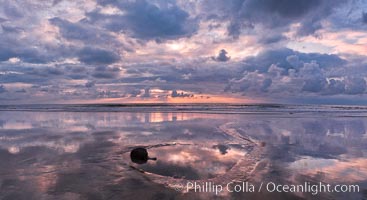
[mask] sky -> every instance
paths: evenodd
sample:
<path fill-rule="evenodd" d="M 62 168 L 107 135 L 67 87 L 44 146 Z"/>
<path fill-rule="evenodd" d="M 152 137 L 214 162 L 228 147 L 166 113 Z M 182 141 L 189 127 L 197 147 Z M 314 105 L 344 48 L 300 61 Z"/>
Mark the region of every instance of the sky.
<path fill-rule="evenodd" d="M 0 0 L 0 104 L 67 103 L 254 103 L 338 104 L 367 104 L 367 0 L 163 0 Z"/>

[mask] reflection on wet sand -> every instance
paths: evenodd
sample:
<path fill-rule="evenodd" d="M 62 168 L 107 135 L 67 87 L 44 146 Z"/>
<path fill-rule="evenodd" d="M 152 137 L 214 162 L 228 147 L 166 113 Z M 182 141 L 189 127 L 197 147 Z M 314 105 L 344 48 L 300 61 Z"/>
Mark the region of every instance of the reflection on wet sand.
<path fill-rule="evenodd" d="M 112 113 L 20 112 L 2 111 L 0 117 L 0 199 L 199 199 L 212 199 L 214 194 L 208 194 L 176 191 L 172 185 L 190 180 L 204 181 L 208 180 L 224 184 L 233 180 L 247 180 L 257 184 L 262 181 L 271 181 L 279 183 L 299 183 L 303 181 L 322 181 L 330 183 L 352 183 L 361 185 L 361 193 L 340 194 L 324 194 L 314 197 L 307 194 L 243 193 L 223 193 L 215 198 L 288 199 L 315 199 L 325 197 L 333 199 L 359 199 L 366 198 L 367 180 L 367 135 L 366 131 L 367 119 L 360 117 L 349 118 L 333 117 L 299 117 L 295 118 L 285 117 L 232 114 L 168 113 Z M 147 148 L 149 156 L 157 157 L 157 161 L 138 164 L 131 162 L 130 151 L 138 147 Z M 145 172 L 138 171 L 129 166 L 133 166 Z"/>
<path fill-rule="evenodd" d="M 165 176 L 168 176 L 178 178 L 183 178 L 191 180 L 204 179 L 208 179 L 225 173 L 238 162 L 238 160 L 245 156 L 243 149 L 235 149 L 233 148 L 224 155 L 220 153 L 217 149 L 215 149 L 193 145 L 174 145 L 170 146 L 165 146 L 151 149 L 148 151 L 154 155 L 159 155 L 157 162 L 151 162 L 143 166 L 137 166 L 146 171 Z"/>
<path fill-rule="evenodd" d="M 337 160 L 339 159 L 324 159 L 320 158 L 304 157 L 290 164 L 290 168 L 297 170 L 297 172 L 301 174 L 314 176 L 319 173 L 325 174 L 325 178 L 329 181 L 342 181 L 346 183 L 364 181 L 366 181 L 367 173 L 367 158 L 356 158 Z M 345 177 L 349 177 L 346 180 Z"/>

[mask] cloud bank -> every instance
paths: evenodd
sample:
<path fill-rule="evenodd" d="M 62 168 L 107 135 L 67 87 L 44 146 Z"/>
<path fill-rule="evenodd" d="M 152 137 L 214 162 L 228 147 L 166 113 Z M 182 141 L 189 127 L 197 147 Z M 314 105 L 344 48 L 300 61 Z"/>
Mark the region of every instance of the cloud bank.
<path fill-rule="evenodd" d="M 363 0 L 350 1 L 320 0 L 233 0 L 227 1 L 215 0 L 195 1 L 171 0 L 167 1 L 157 0 L 149 1 L 143 0 L 121 1 L 102 0 L 52 1 L 19 1 L 0 0 L 0 103 L 69 102 L 83 102 L 87 101 L 104 102 L 113 99 L 117 102 L 132 102 L 141 100 L 155 102 L 168 102 L 180 99 L 203 102 L 216 99 L 234 98 L 240 102 L 248 100 L 263 102 L 288 103 L 333 103 L 337 104 L 361 102 L 366 98 L 367 86 L 367 49 L 365 45 L 367 41 L 367 2 Z"/>

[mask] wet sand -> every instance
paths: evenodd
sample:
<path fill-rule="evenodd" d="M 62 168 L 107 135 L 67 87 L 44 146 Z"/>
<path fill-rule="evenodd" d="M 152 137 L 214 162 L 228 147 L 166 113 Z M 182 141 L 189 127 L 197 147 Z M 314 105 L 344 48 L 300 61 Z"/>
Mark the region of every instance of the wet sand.
<path fill-rule="evenodd" d="M 322 113 L 318 115 L 313 112 L 294 112 L 295 114 L 273 112 L 269 114 L 187 112 L 173 111 L 157 112 L 153 110 L 148 112 L 74 112 L 56 111 L 38 112 L 34 110 L 23 112 L 11 110 L 2 110 L 0 116 L 0 199 L 244 199 L 360 199 L 367 198 L 367 119 L 361 112 L 345 115 L 338 110 L 337 114 Z M 252 183 L 256 189 L 261 183 L 274 182 L 280 184 L 290 184 L 315 183 L 319 182 L 335 184 L 358 184 L 361 192 L 333 193 L 321 193 L 314 196 L 310 193 L 244 192 L 233 192 L 223 191 L 216 195 L 213 191 L 198 191 L 186 188 L 190 182 L 202 186 L 206 184 L 225 187 L 229 183 Z M 131 162 L 129 152 L 136 147 L 145 147 L 151 156 L 157 157 L 157 161 L 150 161 L 141 165 Z"/>

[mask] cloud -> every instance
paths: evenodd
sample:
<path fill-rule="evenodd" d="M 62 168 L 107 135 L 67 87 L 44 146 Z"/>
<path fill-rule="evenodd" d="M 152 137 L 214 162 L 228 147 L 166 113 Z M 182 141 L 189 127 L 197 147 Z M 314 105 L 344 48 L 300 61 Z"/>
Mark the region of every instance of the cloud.
<path fill-rule="evenodd" d="M 141 90 L 136 89 L 132 89 L 132 90 L 128 92 L 131 98 L 132 97 L 136 97 L 141 94 Z"/>
<path fill-rule="evenodd" d="M 0 39 L 0 61 L 7 61 L 11 58 L 18 58 L 22 60 L 23 62 L 34 63 L 46 63 L 57 59 L 51 54 L 52 50 L 50 47 L 51 52 L 48 54 L 47 52 L 43 52 L 43 49 L 39 48 L 32 47 L 33 44 L 28 41 L 24 40 L 20 40 L 15 37 L 20 35 L 12 33 L 6 33 L 8 34 L 3 34 L 1 38 Z"/>
<path fill-rule="evenodd" d="M 130 1 L 132 2 L 98 1 L 102 5 L 109 5 L 117 8 L 124 14 L 103 14 L 97 11 L 91 12 L 88 15 L 92 22 L 102 25 L 109 30 L 116 32 L 122 31 L 135 38 L 146 40 L 158 40 L 175 39 L 190 36 L 196 32 L 198 28 L 198 22 L 195 20 L 190 18 L 189 14 L 176 5 L 173 1 L 159 1 L 157 5 L 144 0 Z"/>
<path fill-rule="evenodd" d="M 358 97 L 366 97 L 367 57 L 363 54 L 366 28 L 361 22 L 366 23 L 363 1 L 349 2 L 338 0 L 231 0 L 227 1 L 217 0 L 190 1 L 172 0 L 135 0 L 127 1 L 97 0 L 93 1 L 81 0 L 71 2 L 57 0 L 40 2 L 27 0 L 21 1 L 0 0 L 0 82 L 10 99 L 36 102 L 40 99 L 84 99 L 144 96 L 151 98 L 186 97 L 192 94 L 257 97 L 267 100 L 294 99 L 323 99 L 327 102 L 328 98 L 353 100 Z M 220 50 L 213 56 L 213 50 Z"/>
<path fill-rule="evenodd" d="M 267 78 L 262 81 L 261 90 L 265 92 L 266 92 L 269 87 L 270 87 L 272 83 L 272 79 L 268 78 Z"/>
<path fill-rule="evenodd" d="M 112 79 L 117 77 L 120 70 L 119 68 L 115 67 L 97 66 L 92 74 L 93 77 L 101 79 Z"/>
<path fill-rule="evenodd" d="M 3 85 L 0 85 L 0 93 L 4 93 L 7 92 L 7 91 Z"/>
<path fill-rule="evenodd" d="M 171 95 L 171 97 L 175 98 L 182 97 L 194 97 L 194 95 L 192 94 L 181 92 L 177 92 L 177 90 L 172 90 Z"/>
<path fill-rule="evenodd" d="M 94 87 L 96 82 L 94 81 L 88 81 L 85 85 L 85 87 L 90 88 Z"/>
<path fill-rule="evenodd" d="M 300 61 L 298 56 L 296 55 L 291 55 L 286 57 L 286 61 L 293 67 L 296 69 L 298 69 L 302 64 Z"/>
<path fill-rule="evenodd" d="M 144 92 L 141 97 L 145 98 L 149 98 L 151 96 L 150 93 L 150 88 L 146 88 L 145 87 Z"/>
<path fill-rule="evenodd" d="M 16 4 L 9 3 L 12 1 L 4 1 L 6 2 L 2 2 L 2 5 L 3 11 L 6 17 L 12 19 L 16 19 L 23 18 L 24 16 L 23 11 L 22 13 L 21 7 L 17 7 Z"/>
<path fill-rule="evenodd" d="M 53 25 L 57 26 L 60 33 L 62 37 L 70 41 L 79 41 L 86 45 L 96 45 L 101 47 L 105 46 L 106 47 L 113 47 L 115 48 L 119 47 L 124 49 L 128 48 L 122 42 L 117 40 L 111 33 L 98 27 L 88 23 L 89 22 L 85 19 L 80 20 L 74 23 L 64 19 L 57 17 L 55 17 L 48 20 Z"/>
<path fill-rule="evenodd" d="M 173 96 L 179 96 L 178 90 L 199 92 L 219 93 L 224 90 L 225 94 L 238 93 L 248 96 L 271 97 L 291 96 L 297 94 L 300 96 L 305 96 L 317 94 L 322 95 L 352 95 L 352 92 L 346 92 L 345 85 L 346 74 L 343 70 L 347 63 L 347 61 L 334 54 L 306 53 L 299 52 L 289 49 L 281 48 L 279 49 L 266 50 L 255 56 L 248 57 L 241 61 L 222 63 L 204 62 L 187 64 L 183 67 L 179 65 L 156 64 L 152 65 L 134 65 L 127 67 L 125 72 L 130 77 L 121 79 L 122 82 L 131 83 L 140 83 L 142 90 L 148 82 L 151 87 L 156 87 L 166 90 L 177 91 L 172 92 Z M 165 80 L 163 83 L 154 81 L 158 79 Z M 149 76 L 143 77 L 139 74 L 149 74 Z M 190 74 L 190 77 L 182 76 L 184 74 Z M 356 70 L 354 66 L 349 70 Z"/>
<path fill-rule="evenodd" d="M 264 37 L 261 41 L 270 42 L 274 42 L 286 38 L 280 37 L 281 33 L 287 32 L 292 24 L 299 23 L 299 27 L 296 33 L 301 36 L 313 34 L 318 30 L 322 28 L 322 21 L 332 14 L 334 9 L 346 1 L 334 0 L 300 0 L 296 1 L 292 0 L 248 0 L 214 1 L 208 1 L 203 2 L 203 10 L 210 16 L 215 16 L 214 18 L 221 21 L 229 21 L 227 31 L 230 36 L 237 38 L 243 33 L 254 31 L 258 34 L 260 33 L 260 37 Z M 269 30 L 279 36 L 272 38 L 268 38 L 267 34 Z M 259 33 L 258 29 L 262 30 Z"/>
<path fill-rule="evenodd" d="M 333 95 L 338 94 L 343 94 L 345 91 L 345 85 L 343 81 L 335 79 L 330 79 L 327 85 L 325 90 L 325 94 Z"/>
<path fill-rule="evenodd" d="M 44 1 L 45 5 L 30 1 L 26 1 L 18 2 L 16 1 L 2 0 L 0 8 L 0 35 L 1 33 L 0 42 L 0 62 L 9 60 L 11 58 L 16 58 L 24 62 L 35 64 L 42 64 L 59 60 L 63 57 L 64 53 L 61 49 L 63 45 L 55 42 L 49 43 L 44 39 L 50 37 L 50 32 L 41 35 L 41 31 L 44 26 L 42 19 L 45 16 L 42 9 L 47 7 Z"/>
<path fill-rule="evenodd" d="M 356 94 L 360 94 L 365 93 L 366 87 L 366 83 L 364 79 L 360 77 L 347 77 L 345 81 L 345 92 L 348 94 L 352 94 L 350 95 Z"/>
<path fill-rule="evenodd" d="M 258 41 L 263 44 L 271 44 L 279 42 L 283 40 L 284 40 L 288 39 L 284 36 L 280 34 L 276 35 L 264 36 L 260 37 Z"/>
<path fill-rule="evenodd" d="M 346 61 L 342 59 L 336 55 L 332 54 L 308 53 L 303 53 L 299 52 L 286 48 L 276 49 L 266 50 L 260 53 L 256 56 L 246 58 L 244 64 L 244 68 L 249 71 L 253 71 L 257 70 L 260 72 L 267 72 L 270 66 L 274 64 L 279 67 L 286 70 L 282 73 L 287 73 L 287 69 L 294 69 L 298 72 L 300 66 L 303 66 L 303 64 L 308 62 L 315 61 L 323 68 L 327 68 L 344 65 Z"/>
<path fill-rule="evenodd" d="M 362 22 L 366 24 L 367 24 L 367 13 L 363 12 L 362 15 Z"/>
<path fill-rule="evenodd" d="M 212 57 L 213 60 L 221 62 L 226 62 L 230 60 L 230 56 L 227 56 L 228 52 L 224 49 L 222 49 L 216 57 Z"/>
<path fill-rule="evenodd" d="M 313 78 L 305 80 L 302 89 L 302 91 L 310 92 L 314 92 L 314 93 L 322 91 L 322 90 L 325 86 L 327 82 L 326 81 L 324 78 Z"/>
<path fill-rule="evenodd" d="M 3 24 L 2 26 L 1 24 L 1 29 L 6 33 L 21 33 L 23 31 L 22 28 L 14 26 Z"/>
<path fill-rule="evenodd" d="M 320 5 L 322 1 L 320 0 L 300 0 L 296 1 L 290 0 L 264 0 L 260 1 L 256 1 L 244 2 L 248 8 L 249 9 L 251 8 L 256 9 L 254 8 L 261 10 L 262 12 L 274 14 L 278 15 L 285 18 L 298 18 L 306 14 L 312 10 L 314 8 L 320 6 Z"/>
<path fill-rule="evenodd" d="M 86 27 L 88 26 L 81 23 L 72 23 L 66 20 L 62 19 L 58 17 L 56 17 L 49 20 L 51 24 L 58 26 L 61 34 L 64 38 L 76 40 L 88 41 L 92 41 L 96 39 L 98 39 L 98 35 L 97 35 L 95 30 L 91 30 L 91 29 Z"/>
<path fill-rule="evenodd" d="M 99 48 L 87 47 L 85 47 L 77 53 L 78 59 L 80 61 L 84 63 L 93 65 L 106 64 L 111 64 L 116 62 L 120 60 L 120 56 L 115 53 L 111 51 Z"/>
<path fill-rule="evenodd" d="M 243 72 L 241 76 L 235 77 L 230 80 L 225 90 L 236 93 L 241 93 L 246 95 L 271 96 L 292 95 L 296 93 L 305 96 L 309 94 L 330 95 L 348 95 L 365 94 L 366 90 L 366 82 L 363 78 L 356 76 L 347 76 L 343 70 L 346 62 L 335 55 L 308 53 L 302 53 L 286 49 L 279 49 L 263 52 L 255 57 L 250 57 L 244 60 Z M 351 72 L 359 70 L 357 66 L 349 66 Z M 367 74 L 365 70 L 362 74 Z"/>

